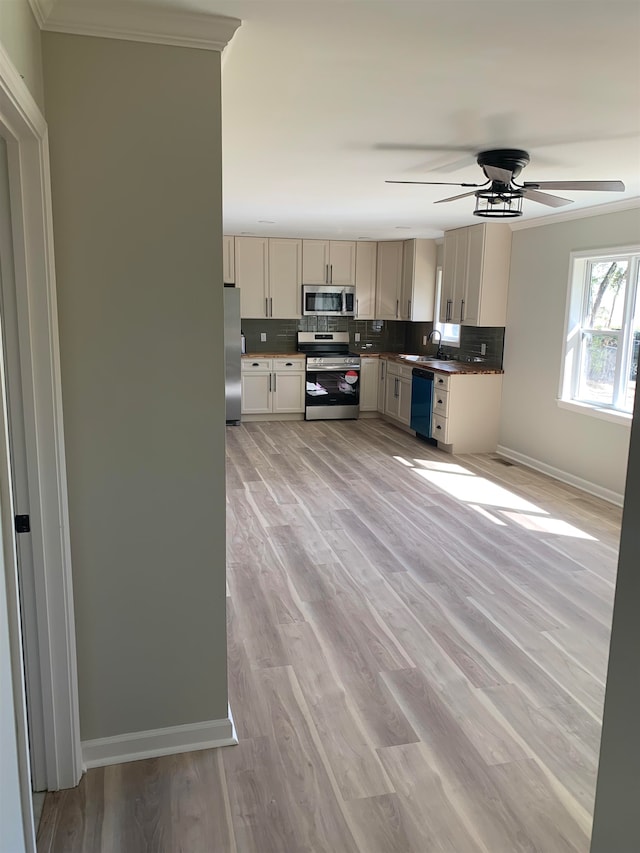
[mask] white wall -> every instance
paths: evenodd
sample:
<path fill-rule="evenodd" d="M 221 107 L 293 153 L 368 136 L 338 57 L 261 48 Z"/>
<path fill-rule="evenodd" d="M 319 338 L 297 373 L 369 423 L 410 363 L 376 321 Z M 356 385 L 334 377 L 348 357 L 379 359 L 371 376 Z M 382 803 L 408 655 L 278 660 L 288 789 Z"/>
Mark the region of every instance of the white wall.
<path fill-rule="evenodd" d="M 45 32 L 43 40 L 47 118 L 49 125 L 63 399 L 78 656 L 81 727 L 83 741 L 227 717 L 225 594 L 224 392 L 220 100 L 220 54 L 209 51 Z"/>
<path fill-rule="evenodd" d="M 512 238 L 512 250 L 504 360 L 505 370 L 500 435 L 500 445 L 619 495 L 624 494 L 630 428 L 559 408 L 557 402 L 563 351 L 565 311 L 569 271 L 569 256 L 572 251 L 640 244 L 640 211 L 635 209 L 514 231 Z"/>
<path fill-rule="evenodd" d="M 0 0 L 0 39 L 12 62 L 25 82 L 41 110 L 43 110 L 44 102 L 40 32 L 27 0 Z"/>

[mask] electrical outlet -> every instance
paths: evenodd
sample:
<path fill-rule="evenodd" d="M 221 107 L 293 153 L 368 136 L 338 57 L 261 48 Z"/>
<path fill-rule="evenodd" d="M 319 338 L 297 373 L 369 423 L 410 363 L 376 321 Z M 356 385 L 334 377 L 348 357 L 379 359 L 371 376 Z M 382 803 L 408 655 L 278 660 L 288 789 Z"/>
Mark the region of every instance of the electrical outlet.
<path fill-rule="evenodd" d="M 261 332 L 260 334 L 260 338 L 261 342 L 266 342 L 267 338 L 267 334 L 265 332 Z"/>
<path fill-rule="evenodd" d="M 354 341 L 356 342 L 360 342 L 361 337 L 360 333 L 356 332 L 354 335 Z"/>
<path fill-rule="evenodd" d="M 480 352 L 482 356 L 486 355 L 486 343 L 482 343 L 480 348 Z"/>
<path fill-rule="evenodd" d="M 427 345 L 428 336 L 426 335 L 425 334 L 422 338 L 422 345 L 425 346 Z"/>

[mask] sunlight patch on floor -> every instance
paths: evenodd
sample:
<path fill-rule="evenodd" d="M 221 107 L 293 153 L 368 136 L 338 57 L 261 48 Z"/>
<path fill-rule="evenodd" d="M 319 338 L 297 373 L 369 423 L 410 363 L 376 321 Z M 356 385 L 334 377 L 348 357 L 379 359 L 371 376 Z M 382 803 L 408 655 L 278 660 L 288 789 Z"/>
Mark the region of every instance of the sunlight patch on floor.
<path fill-rule="evenodd" d="M 412 462 L 401 456 L 393 456 L 395 460 L 437 488 L 465 504 L 489 521 L 498 526 L 507 526 L 505 519 L 529 531 L 596 541 L 597 539 L 569 523 L 558 518 L 552 518 L 547 511 L 514 493 L 508 489 L 470 471 L 458 463 L 414 458 Z"/>

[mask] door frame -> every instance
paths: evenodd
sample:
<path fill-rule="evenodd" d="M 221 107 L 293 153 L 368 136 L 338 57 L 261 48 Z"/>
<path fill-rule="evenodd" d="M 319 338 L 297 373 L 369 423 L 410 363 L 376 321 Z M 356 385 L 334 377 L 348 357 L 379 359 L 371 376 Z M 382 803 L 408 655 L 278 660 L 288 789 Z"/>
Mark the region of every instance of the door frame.
<path fill-rule="evenodd" d="M 17 314 L 29 490 L 36 615 L 37 621 L 47 790 L 77 786 L 82 773 L 75 634 L 59 350 L 48 139 L 48 130 L 43 114 L 0 43 L 0 129 L 7 143 Z M 19 610 L 17 598 L 9 603 L 19 616 L 11 620 L 12 646 L 20 649 L 20 654 L 15 654 L 12 675 L 17 705 L 24 704 L 24 672 L 14 663 L 21 658 Z M 10 493 L 9 470 L 0 466 L 0 485 L 3 495 Z M 16 718 L 24 717 L 25 707 L 16 707 Z"/>

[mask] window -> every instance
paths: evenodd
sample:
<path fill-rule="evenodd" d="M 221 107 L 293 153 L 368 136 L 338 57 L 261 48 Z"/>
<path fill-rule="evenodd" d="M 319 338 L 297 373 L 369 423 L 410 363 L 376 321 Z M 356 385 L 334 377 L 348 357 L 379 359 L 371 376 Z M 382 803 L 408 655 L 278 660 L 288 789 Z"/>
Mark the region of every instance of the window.
<path fill-rule="evenodd" d="M 632 250 L 618 250 L 586 255 L 582 253 L 574 253 L 572 257 L 564 370 L 560 400 L 576 403 L 597 410 L 631 414 L 633 410 L 640 343 L 640 301 L 637 297 L 640 262 L 640 246 Z"/>
<path fill-rule="evenodd" d="M 442 285 L 442 267 L 437 268 L 436 285 L 433 328 L 441 333 L 441 343 L 452 346 L 459 347 L 460 343 L 460 324 L 440 323 L 438 320 L 440 313 L 440 309 Z"/>

